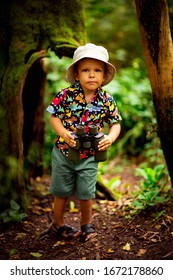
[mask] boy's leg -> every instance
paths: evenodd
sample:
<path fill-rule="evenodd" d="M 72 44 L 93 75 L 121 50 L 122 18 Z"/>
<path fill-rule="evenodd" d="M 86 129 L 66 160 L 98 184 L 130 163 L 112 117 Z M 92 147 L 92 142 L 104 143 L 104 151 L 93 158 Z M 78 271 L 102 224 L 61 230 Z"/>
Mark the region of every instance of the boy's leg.
<path fill-rule="evenodd" d="M 64 213 L 66 205 L 67 199 L 68 198 L 54 197 L 54 221 L 52 225 L 52 229 L 56 232 L 57 236 L 65 238 L 70 239 L 78 238 L 81 234 L 81 231 L 76 228 L 71 226 L 64 223 Z"/>
<path fill-rule="evenodd" d="M 82 237 L 83 241 L 86 241 L 95 236 L 96 236 L 95 228 L 93 224 L 91 223 L 92 215 L 92 210 L 93 200 L 95 197 L 96 187 L 96 183 L 98 167 L 98 163 L 94 161 L 94 157 L 90 157 L 90 158 L 82 160 L 75 166 L 77 174 L 76 179 L 76 195 L 79 199 L 80 201 L 81 217 L 81 223 Z"/>
<path fill-rule="evenodd" d="M 92 210 L 93 200 L 91 199 L 89 200 L 80 200 L 80 204 L 81 216 L 81 226 L 82 226 L 86 224 L 91 223 L 92 214 Z"/>
<path fill-rule="evenodd" d="M 81 216 L 81 227 L 82 233 L 81 240 L 85 242 L 89 240 L 89 239 L 94 237 L 98 234 L 95 231 L 95 227 L 91 222 L 92 214 L 92 210 L 93 200 L 91 199 L 89 200 L 80 200 Z"/>
<path fill-rule="evenodd" d="M 62 237 L 66 238 L 71 239 L 75 238 L 79 236 L 81 232 L 73 226 L 69 225 L 64 222 L 64 215 L 67 199 L 70 195 L 72 195 L 74 190 L 75 176 L 73 168 L 73 164 L 54 146 L 52 153 L 52 177 L 50 189 L 50 193 L 54 195 L 54 220 L 51 226 L 53 230 L 56 234 L 58 237 Z"/>
<path fill-rule="evenodd" d="M 63 226 L 64 224 L 64 213 L 66 205 L 67 199 L 67 198 L 54 197 L 54 224 L 58 227 Z"/>

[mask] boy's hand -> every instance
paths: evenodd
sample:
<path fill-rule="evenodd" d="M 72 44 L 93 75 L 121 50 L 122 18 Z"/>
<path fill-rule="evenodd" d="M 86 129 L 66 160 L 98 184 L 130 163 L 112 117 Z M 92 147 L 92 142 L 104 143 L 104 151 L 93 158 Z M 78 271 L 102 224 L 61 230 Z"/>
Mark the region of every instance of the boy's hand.
<path fill-rule="evenodd" d="M 76 140 L 75 142 L 73 135 L 72 137 L 72 132 L 71 132 L 67 130 L 66 130 L 63 135 L 63 137 L 66 143 L 71 147 L 75 147 L 76 145 Z"/>
<path fill-rule="evenodd" d="M 99 142 L 98 149 L 99 151 L 103 151 L 108 149 L 111 145 L 112 144 L 112 140 L 110 136 L 108 135 L 104 135 L 104 138 Z"/>

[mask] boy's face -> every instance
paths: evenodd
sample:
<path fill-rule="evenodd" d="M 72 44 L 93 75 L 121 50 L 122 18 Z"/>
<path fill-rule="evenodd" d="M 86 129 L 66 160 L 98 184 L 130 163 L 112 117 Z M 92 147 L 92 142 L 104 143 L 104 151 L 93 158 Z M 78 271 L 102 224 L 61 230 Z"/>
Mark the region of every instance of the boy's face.
<path fill-rule="evenodd" d="M 76 80 L 80 81 L 80 83 L 85 94 L 91 94 L 95 93 L 96 89 L 101 86 L 104 81 L 105 77 L 105 67 L 104 62 L 99 61 L 99 60 L 87 58 L 86 58 L 79 61 L 77 67 L 77 71 L 75 74 L 75 75 Z"/>

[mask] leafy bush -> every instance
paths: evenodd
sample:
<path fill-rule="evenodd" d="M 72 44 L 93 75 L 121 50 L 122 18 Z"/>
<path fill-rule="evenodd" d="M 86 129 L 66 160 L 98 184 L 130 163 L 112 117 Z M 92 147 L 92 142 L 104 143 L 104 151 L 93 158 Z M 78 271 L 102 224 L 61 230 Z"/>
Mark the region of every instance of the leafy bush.
<path fill-rule="evenodd" d="M 13 200 L 11 200 L 10 203 L 10 208 L 5 211 L 1 213 L 0 214 L 0 219 L 2 219 L 4 223 L 6 223 L 12 221 L 20 222 L 21 221 L 28 216 L 27 215 L 27 214 L 23 212 L 22 211 L 20 205 Z"/>
<path fill-rule="evenodd" d="M 148 167 L 142 168 L 137 168 L 136 171 L 136 175 L 141 176 L 145 179 L 140 181 L 140 186 L 136 187 L 135 199 L 133 202 L 132 206 L 136 211 L 141 210 L 145 210 L 149 208 L 154 206 L 157 203 L 162 203 L 166 201 L 167 197 L 168 191 L 170 187 L 167 183 L 169 178 L 167 171 L 164 164 L 160 164 L 158 165 L 157 165 L 153 168 Z"/>

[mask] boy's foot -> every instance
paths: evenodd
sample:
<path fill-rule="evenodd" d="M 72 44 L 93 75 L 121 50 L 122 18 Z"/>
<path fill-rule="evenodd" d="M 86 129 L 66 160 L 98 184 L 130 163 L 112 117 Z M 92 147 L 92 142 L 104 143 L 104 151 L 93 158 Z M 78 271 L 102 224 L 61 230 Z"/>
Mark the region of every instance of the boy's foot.
<path fill-rule="evenodd" d="M 61 237 L 62 238 L 71 240 L 74 239 L 78 238 L 81 234 L 81 231 L 76 228 L 71 226 L 67 224 L 62 225 L 64 226 L 58 227 L 54 224 L 52 223 L 51 227 L 54 232 L 55 232 L 57 237 Z"/>
<path fill-rule="evenodd" d="M 86 224 L 82 226 L 81 227 L 82 232 L 81 239 L 84 243 L 85 242 L 92 238 L 93 238 L 98 235 L 97 234 L 95 231 L 95 228 L 93 224 L 89 223 L 87 224 Z"/>

